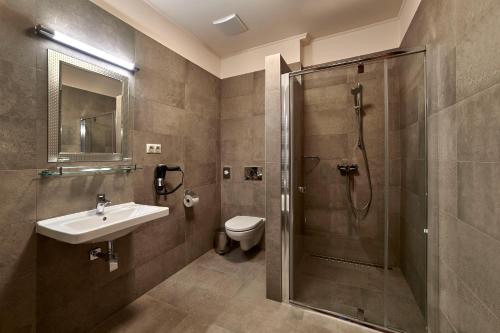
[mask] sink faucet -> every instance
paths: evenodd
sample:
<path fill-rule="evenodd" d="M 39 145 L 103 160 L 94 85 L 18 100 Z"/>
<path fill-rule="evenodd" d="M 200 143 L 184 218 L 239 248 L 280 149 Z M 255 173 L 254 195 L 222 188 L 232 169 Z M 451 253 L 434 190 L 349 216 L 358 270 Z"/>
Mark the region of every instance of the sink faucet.
<path fill-rule="evenodd" d="M 98 194 L 96 200 L 96 214 L 100 214 L 98 215 L 104 214 L 104 208 L 110 205 L 111 203 L 111 201 L 107 200 L 104 193 L 100 194 Z"/>

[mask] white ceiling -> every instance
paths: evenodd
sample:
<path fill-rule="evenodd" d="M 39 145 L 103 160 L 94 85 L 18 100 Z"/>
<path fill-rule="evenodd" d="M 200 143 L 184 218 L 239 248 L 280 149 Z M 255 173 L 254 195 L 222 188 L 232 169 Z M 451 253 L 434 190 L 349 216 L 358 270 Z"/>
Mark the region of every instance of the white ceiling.
<path fill-rule="evenodd" d="M 308 33 L 310 37 L 315 38 L 357 28 L 392 18 L 397 17 L 403 0 L 144 0 L 164 16 L 181 27 L 191 32 L 217 54 L 222 57 L 250 48 L 303 33 Z M 233 13 L 237 13 L 250 30 L 237 36 L 227 36 L 219 29 L 212 25 L 212 21 Z"/>

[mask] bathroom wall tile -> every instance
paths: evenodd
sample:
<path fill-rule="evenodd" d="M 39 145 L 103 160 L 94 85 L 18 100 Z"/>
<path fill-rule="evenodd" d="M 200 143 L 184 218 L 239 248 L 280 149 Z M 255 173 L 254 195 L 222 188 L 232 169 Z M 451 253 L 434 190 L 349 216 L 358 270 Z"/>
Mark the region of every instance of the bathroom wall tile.
<path fill-rule="evenodd" d="M 220 118 L 220 80 L 211 74 L 191 63 L 188 63 L 188 72 L 186 86 L 186 96 L 185 107 L 187 111 L 195 112 L 204 117 L 211 118 Z"/>
<path fill-rule="evenodd" d="M 265 233 L 266 253 L 266 296 L 272 300 L 281 301 L 281 201 L 280 167 L 280 163 L 266 163 L 266 229 Z"/>
<path fill-rule="evenodd" d="M 252 117 L 244 117 L 246 118 L 230 119 L 221 119 L 221 140 L 234 140 L 247 139 L 252 138 L 253 131 L 252 130 Z"/>
<path fill-rule="evenodd" d="M 418 139 L 419 141 L 419 132 L 418 123 L 414 123 L 401 130 L 401 153 L 403 158 L 416 159 L 418 158 L 419 148 Z"/>
<path fill-rule="evenodd" d="M 343 134 L 351 132 L 355 130 L 355 125 L 354 118 L 348 117 L 345 110 L 331 110 L 311 112 L 304 112 L 304 128 L 306 128 L 307 135 L 322 135 Z M 306 105 L 304 110 L 308 110 L 308 105 Z M 368 123 L 366 127 L 372 127 Z"/>
<path fill-rule="evenodd" d="M 185 166 L 185 186 L 186 188 L 204 185 L 213 184 L 217 183 L 217 174 L 218 172 L 217 163 L 209 162 L 211 163 L 201 163 L 186 161 Z"/>
<path fill-rule="evenodd" d="M 35 25 L 34 18 L 34 0 L 28 0 L 16 1 L 14 0 L 4 0 L 0 2 L 0 38 L 3 42 L 0 48 L 1 59 L 25 65 L 31 67 L 35 67 L 35 45 L 33 42 L 34 37 L 30 28 Z"/>
<path fill-rule="evenodd" d="M 458 217 L 463 221 L 475 227 L 500 241 L 500 209 L 498 202 L 500 195 L 500 167 L 498 163 L 462 162 L 458 162 Z"/>
<path fill-rule="evenodd" d="M 174 107 L 143 99 L 137 98 L 135 99 L 134 120 L 134 129 L 141 131 L 152 132 L 165 135 L 176 135 L 178 136 L 183 134 L 182 126 L 184 122 L 184 110 Z"/>
<path fill-rule="evenodd" d="M 265 96 L 265 129 L 266 145 L 265 152 L 266 162 L 272 163 L 276 162 L 280 162 L 281 140 L 281 74 L 288 72 L 289 70 L 280 55 L 267 56 L 265 66 L 266 70 L 265 79 L 265 85 L 266 89 Z"/>
<path fill-rule="evenodd" d="M 167 252 L 185 242 L 186 223 L 183 219 L 168 216 L 148 223 L 133 233 L 133 246 L 135 254 L 135 265 L 141 265 L 157 256 Z"/>
<path fill-rule="evenodd" d="M 265 112 L 265 72 L 263 69 L 262 71 L 254 72 L 254 93 L 253 97 L 254 103 L 254 114 L 264 114 Z"/>
<path fill-rule="evenodd" d="M 457 160 L 457 135 L 458 137 L 462 136 L 462 132 L 458 135 L 456 108 L 453 106 L 441 111 L 437 116 L 437 123 L 438 157 L 441 160 Z M 422 131 L 419 133 L 423 133 Z"/>
<path fill-rule="evenodd" d="M 401 169 L 401 181 L 402 187 L 417 194 L 425 195 L 425 174 L 426 170 L 425 165 L 425 160 L 417 160 L 403 159 Z"/>
<path fill-rule="evenodd" d="M 258 138 L 249 139 L 227 140 L 221 141 L 221 160 L 224 165 L 248 165 L 250 166 L 263 164 L 264 158 L 264 140 L 263 136 Z"/>
<path fill-rule="evenodd" d="M 21 277 L 36 273 L 36 239 L 33 222 L 27 222 L 25 223 L 19 223 L 4 225 L 0 225 L 0 251 L 4 254 L 0 260 L 0 294 L 5 295 L 9 295 L 9 288 L 16 284 L 17 280 Z M 14 299 L 10 299 L 11 303 Z"/>
<path fill-rule="evenodd" d="M 206 92 L 199 92 L 196 87 L 188 84 L 186 86 L 186 92 L 185 107 L 186 111 L 191 111 L 195 112 L 202 117 L 218 119 L 220 116 L 220 102 L 217 95 L 206 95 Z"/>
<path fill-rule="evenodd" d="M 79 295 L 78 300 L 70 301 L 50 313 L 44 314 L 37 314 L 37 318 L 36 327 L 37 331 L 48 332 L 59 332 L 63 331 L 82 332 L 86 332 L 88 322 L 86 316 L 87 315 L 90 302 L 90 295 Z M 67 320 L 68 318 L 72 318 L 72 320 Z"/>
<path fill-rule="evenodd" d="M 168 77 L 180 82 L 185 82 L 187 78 L 188 64 L 187 60 L 171 50 L 149 37 L 140 32 L 135 31 L 135 43 L 136 63 L 142 70 L 147 67 L 150 70 L 160 73 L 164 77 Z"/>
<path fill-rule="evenodd" d="M 350 93 L 351 85 L 347 84 L 343 84 L 309 89 L 306 81 L 304 92 L 304 98 L 305 112 L 312 112 L 330 110 L 336 110 L 345 112 L 346 108 L 352 104 L 352 96 Z M 335 76 L 336 71 L 334 71 L 329 74 Z"/>
<path fill-rule="evenodd" d="M 0 60 L 0 80 L 5 83 L 0 88 L 0 97 L 1 103 L 0 116 L 10 118 L 8 119 L 31 120 L 37 119 L 39 110 L 37 107 L 37 88 L 36 71 L 34 67 L 30 67 L 5 60 Z"/>
<path fill-rule="evenodd" d="M 219 226 L 220 214 L 220 195 L 221 189 L 219 184 L 209 184 L 207 185 L 193 187 L 192 190 L 199 195 L 200 201 L 198 205 L 190 208 L 185 208 L 186 214 L 186 219 L 188 224 L 191 228 L 190 231 L 197 230 L 196 229 L 205 231 L 209 234 L 209 238 L 213 236 L 213 231 Z M 212 201 L 215 196 L 216 200 Z"/>
<path fill-rule="evenodd" d="M 205 142 L 203 138 L 206 132 L 197 138 L 190 136 L 184 136 L 185 143 L 184 152 L 186 161 L 197 162 L 199 163 L 208 162 L 216 163 L 218 158 L 218 141 L 210 141 L 207 137 Z"/>
<path fill-rule="evenodd" d="M 406 127 L 414 123 L 418 120 L 418 109 L 419 101 L 418 86 L 411 86 L 401 90 L 401 119 L 400 121 L 401 127 Z"/>
<path fill-rule="evenodd" d="M 439 224 L 439 254 L 439 260 L 443 262 L 451 269 L 458 272 L 459 259 L 461 251 L 460 247 L 461 245 L 459 235 L 459 227 L 458 223 L 460 223 L 457 218 L 444 212 L 439 212 L 438 222 Z"/>
<path fill-rule="evenodd" d="M 2 202 L 2 214 L 0 218 L 0 225 L 6 225 L 21 222 L 34 221 L 36 217 L 36 212 L 35 208 L 36 200 L 36 179 L 37 175 L 35 170 L 25 170 L 21 171 L 0 171 L 0 178 L 3 180 L 0 185 L 0 202 Z"/>
<path fill-rule="evenodd" d="M 162 72 L 146 67 L 135 74 L 135 93 L 138 98 L 147 99 L 178 108 L 184 108 L 185 104 L 185 83 L 179 79 L 168 76 Z"/>
<path fill-rule="evenodd" d="M 456 84 L 456 47 L 453 39 L 452 41 L 436 42 L 434 46 L 429 48 L 429 64 L 432 68 L 428 72 L 429 77 L 428 81 L 431 87 L 428 91 L 430 95 L 429 98 L 430 102 L 429 109 L 429 113 L 436 113 L 445 108 L 455 103 L 457 99 L 456 94 L 457 85 Z M 453 4 L 457 1 L 439 1 L 443 3 Z M 449 13 L 443 16 L 451 15 Z"/>
<path fill-rule="evenodd" d="M 36 167 L 37 146 L 36 143 L 36 120 L 24 119 L 26 120 L 5 116 L 0 116 L 0 169 L 6 170 L 32 169 Z M 12 138 L 16 138 L 14 142 Z"/>
<path fill-rule="evenodd" d="M 194 260 L 213 248 L 213 244 L 215 232 L 215 228 L 208 229 L 203 229 L 199 230 L 194 228 L 193 232 L 186 245 L 187 249 L 186 252 L 186 259 L 188 263 L 194 261 Z"/>
<path fill-rule="evenodd" d="M 319 162 L 314 159 L 304 159 L 304 180 L 306 184 L 344 184 L 345 179 L 340 174 L 336 166 L 341 163 L 341 159 L 323 159 Z"/>
<path fill-rule="evenodd" d="M 438 171 L 437 169 L 438 177 L 437 182 L 438 192 L 437 199 L 438 197 L 438 203 L 441 210 L 455 216 L 457 215 L 458 199 L 458 183 L 459 181 L 457 173 L 457 163 L 454 161 L 438 161 Z"/>
<path fill-rule="evenodd" d="M 441 263 L 440 268 L 440 298 L 439 297 L 440 306 L 447 320 L 449 320 L 451 325 L 455 326 L 457 331 L 472 332 L 478 330 L 482 332 L 494 332 L 499 324 L 499 320 L 471 291 L 457 276 L 455 272 L 450 269 L 447 265 Z"/>
<path fill-rule="evenodd" d="M 323 135 L 309 136 L 305 138 L 304 147 L 304 154 L 307 156 L 319 156 L 323 159 L 338 159 L 345 158 L 349 156 L 348 151 L 348 136 L 345 134 L 337 134 L 335 135 Z"/>
<path fill-rule="evenodd" d="M 85 309 L 93 287 L 97 281 L 89 278 L 94 265 L 89 265 L 88 256 L 88 251 L 93 248 L 95 244 L 72 245 L 60 242 L 44 236 L 37 235 L 37 252 L 38 256 L 37 265 L 37 291 L 36 300 L 38 311 L 37 317 L 41 318 L 51 315 L 56 316 L 58 312 L 71 303 L 75 306 L 80 302 L 81 312 Z M 80 319 L 82 318 L 75 318 L 76 323 Z"/>
<path fill-rule="evenodd" d="M 221 80 L 195 64 L 188 62 L 187 82 L 187 87 L 192 90 L 192 92 L 202 96 L 211 97 L 216 99 L 220 99 L 221 85 Z"/>
<path fill-rule="evenodd" d="M 220 104 L 221 108 L 221 119 L 245 118 L 250 114 L 257 113 L 254 99 L 253 95 L 244 95 L 242 96 L 221 98 Z"/>
<path fill-rule="evenodd" d="M 9 284 L 0 288 L 0 292 L 1 296 L 0 301 L 0 331 L 5 332 L 34 332 L 36 329 L 35 320 L 36 322 L 35 314 L 36 276 L 35 272 L 26 275 L 17 277 L 8 282 Z"/>
<path fill-rule="evenodd" d="M 171 250 L 161 255 L 154 260 L 148 262 L 142 265 L 137 267 L 135 271 L 136 295 L 139 296 L 151 289 L 159 283 L 167 278 L 179 270 L 187 264 L 186 259 L 186 247 L 184 243 Z"/>
<path fill-rule="evenodd" d="M 459 264 L 456 272 L 465 283 L 471 290 L 491 311 L 499 319 L 500 309 L 500 296 L 495 284 L 500 266 L 497 262 L 485 261 L 484 258 L 488 258 L 495 255 L 500 249 L 500 242 L 465 224 L 460 222 L 458 225 L 458 236 L 460 249 L 459 254 Z M 481 271 L 481 275 L 476 273 Z"/>
<path fill-rule="evenodd" d="M 104 285 L 94 289 L 88 311 L 86 326 L 87 330 L 108 318 L 117 311 L 122 308 L 135 299 L 134 289 L 135 287 L 135 272 L 133 270 L 127 274 L 125 274 Z"/>
<path fill-rule="evenodd" d="M 331 71 L 321 71 L 313 73 L 303 76 L 304 86 L 306 90 L 320 87 L 331 86 L 338 86 L 347 83 L 347 68 L 342 68 L 337 70 Z"/>
<path fill-rule="evenodd" d="M 495 56 L 494 50 L 500 46 L 500 41 L 496 38 L 492 38 L 491 31 L 499 31 L 500 25 L 497 18 L 500 13 L 500 5 L 497 1 L 491 0 L 482 2 L 479 6 L 465 1 L 456 1 L 457 19 L 455 23 L 457 32 L 456 65 L 457 99 L 461 100 L 494 85 L 500 81 L 499 61 Z"/>
<path fill-rule="evenodd" d="M 498 145 L 498 130 L 500 127 L 500 83 L 490 88 L 469 98 L 457 105 L 457 113 L 458 151 L 458 159 L 464 161 L 481 161 L 500 162 L 500 149 Z"/>
<path fill-rule="evenodd" d="M 222 80 L 221 87 L 221 98 L 227 98 L 248 95 L 252 95 L 254 91 L 254 72 L 246 74 L 232 77 Z"/>

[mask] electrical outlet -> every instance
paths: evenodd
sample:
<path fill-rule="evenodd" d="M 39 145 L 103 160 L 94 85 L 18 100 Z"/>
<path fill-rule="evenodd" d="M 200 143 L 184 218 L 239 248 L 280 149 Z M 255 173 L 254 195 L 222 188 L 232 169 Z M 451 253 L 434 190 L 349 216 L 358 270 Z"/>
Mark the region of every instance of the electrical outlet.
<path fill-rule="evenodd" d="M 160 154 L 161 152 L 161 144 L 146 144 L 146 153 L 149 154 Z"/>

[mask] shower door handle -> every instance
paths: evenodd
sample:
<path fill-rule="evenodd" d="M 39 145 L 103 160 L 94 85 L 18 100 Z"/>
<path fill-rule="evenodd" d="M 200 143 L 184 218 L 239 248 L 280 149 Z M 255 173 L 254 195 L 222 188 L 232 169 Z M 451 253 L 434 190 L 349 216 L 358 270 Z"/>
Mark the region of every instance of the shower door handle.
<path fill-rule="evenodd" d="M 306 186 L 298 186 L 298 192 L 304 194 L 306 193 Z"/>

